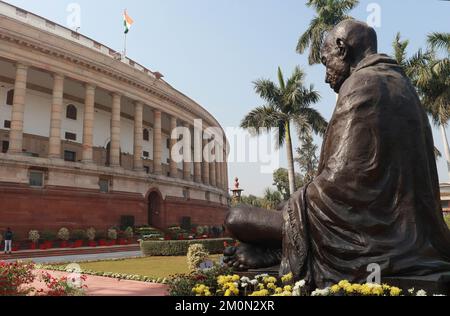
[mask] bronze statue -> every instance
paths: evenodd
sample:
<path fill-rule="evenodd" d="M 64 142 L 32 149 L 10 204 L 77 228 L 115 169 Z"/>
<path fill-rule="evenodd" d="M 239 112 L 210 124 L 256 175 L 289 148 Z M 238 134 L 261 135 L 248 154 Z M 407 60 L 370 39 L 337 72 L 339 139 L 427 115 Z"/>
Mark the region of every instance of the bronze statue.
<path fill-rule="evenodd" d="M 280 275 L 292 272 L 297 279 L 305 279 L 313 286 L 323 288 L 344 279 L 353 282 L 365 282 L 368 275 L 367 268 L 372 263 L 380 264 L 382 276 L 421 276 L 450 271 L 450 233 L 443 219 L 440 203 L 439 185 L 430 124 L 415 90 L 401 67 L 389 56 L 377 53 L 377 36 L 375 30 L 364 23 L 345 19 L 328 34 L 321 52 L 322 61 L 326 68 L 326 81 L 339 96 L 336 107 L 324 139 L 317 178 L 293 195 L 281 212 L 242 207 L 231 210 L 226 219 L 226 225 L 231 234 L 242 243 L 238 246 L 225 249 L 225 262 L 238 270 L 265 268 L 280 264 Z"/>

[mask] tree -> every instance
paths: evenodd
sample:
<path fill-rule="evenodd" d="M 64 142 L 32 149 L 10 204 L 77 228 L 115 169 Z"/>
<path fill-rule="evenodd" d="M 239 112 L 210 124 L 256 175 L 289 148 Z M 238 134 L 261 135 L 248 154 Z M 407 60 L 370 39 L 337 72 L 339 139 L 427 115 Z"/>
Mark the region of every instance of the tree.
<path fill-rule="evenodd" d="M 291 194 L 291 192 L 289 186 L 288 173 L 287 169 L 281 168 L 280 168 L 274 172 L 273 177 L 273 184 L 282 195 L 283 196 L 283 200 L 288 200 Z M 296 173 L 295 178 L 296 176 L 296 190 L 300 189 L 304 184 L 303 182 L 303 178 L 300 174 Z"/>
<path fill-rule="evenodd" d="M 317 14 L 310 23 L 309 27 L 305 33 L 299 39 L 297 47 L 297 52 L 303 54 L 309 47 L 309 55 L 308 59 L 310 65 L 321 63 L 320 52 L 326 33 L 329 31 L 340 22 L 346 19 L 353 18 L 347 14 L 359 4 L 359 0 L 308 0 L 306 6 L 314 8 Z"/>
<path fill-rule="evenodd" d="M 262 203 L 262 199 L 257 197 L 253 195 L 248 195 L 250 196 L 242 196 L 240 205 L 241 204 L 247 205 L 255 207 L 263 207 Z"/>
<path fill-rule="evenodd" d="M 296 187 L 294 176 L 294 166 L 291 133 L 291 126 L 293 122 L 299 136 L 310 130 L 316 133 L 323 135 L 326 130 L 327 123 L 320 113 L 310 106 L 319 101 L 320 97 L 319 93 L 314 88 L 312 84 L 308 89 L 304 85 L 304 79 L 305 75 L 302 69 L 297 66 L 294 70 L 292 75 L 286 82 L 280 67 L 278 69 L 278 85 L 269 80 L 261 79 L 254 82 L 256 92 L 267 103 L 252 110 L 243 120 L 241 124 L 242 128 L 250 130 L 257 135 L 261 134 L 263 128 L 270 129 L 275 129 L 276 135 L 276 143 L 279 148 L 285 145 L 287 153 L 289 181 L 290 192 L 294 192 Z"/>
<path fill-rule="evenodd" d="M 263 207 L 270 210 L 277 209 L 277 208 L 282 201 L 283 201 L 281 193 L 278 191 L 270 190 L 272 189 L 268 188 L 265 191 L 263 202 Z"/>
<path fill-rule="evenodd" d="M 308 183 L 312 181 L 316 175 L 319 161 L 317 154 L 318 146 L 314 144 L 313 139 L 310 133 L 306 133 L 301 139 L 302 145 L 300 148 L 297 148 L 297 154 L 298 156 L 295 160 L 299 166 L 303 174 L 303 183 Z"/>
<path fill-rule="evenodd" d="M 404 67 L 406 73 L 417 90 L 425 109 L 432 119 L 433 123 L 440 128 L 443 140 L 448 167 L 450 173 L 450 152 L 446 132 L 446 127 L 450 118 L 450 33 L 433 33 L 428 36 L 429 49 L 426 51 L 419 50 L 415 55 L 408 59 L 406 56 L 406 50 L 408 45 L 408 41 L 401 41 L 399 32 L 393 42 L 395 56 L 400 65 Z M 435 155 L 440 157 L 440 152 L 435 148 Z M 439 58 L 438 53 L 443 53 L 444 57 Z"/>

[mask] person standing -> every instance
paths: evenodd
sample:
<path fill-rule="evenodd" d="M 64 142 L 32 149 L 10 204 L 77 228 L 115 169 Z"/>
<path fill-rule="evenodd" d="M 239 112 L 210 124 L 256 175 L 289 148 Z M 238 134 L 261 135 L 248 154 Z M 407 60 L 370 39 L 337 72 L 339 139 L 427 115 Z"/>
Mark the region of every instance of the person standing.
<path fill-rule="evenodd" d="M 10 230 L 12 229 L 8 227 L 7 230 L 4 235 L 5 243 L 5 248 L 4 250 L 5 254 L 11 254 L 12 252 L 12 244 L 13 232 Z"/>

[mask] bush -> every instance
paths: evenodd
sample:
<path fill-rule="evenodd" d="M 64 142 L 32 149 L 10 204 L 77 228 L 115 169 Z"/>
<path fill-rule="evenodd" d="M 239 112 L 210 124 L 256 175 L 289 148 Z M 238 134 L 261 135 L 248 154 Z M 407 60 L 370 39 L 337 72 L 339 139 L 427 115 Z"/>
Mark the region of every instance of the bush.
<path fill-rule="evenodd" d="M 217 276 L 231 274 L 232 272 L 231 268 L 221 267 L 216 265 L 214 268 L 208 271 L 199 273 L 195 273 L 188 275 L 179 275 L 171 276 L 166 284 L 169 286 L 169 294 L 172 296 L 192 296 L 193 294 L 192 290 L 197 285 L 201 283 L 208 287 L 212 288 L 217 287 Z"/>
<path fill-rule="evenodd" d="M 58 238 L 59 239 L 63 241 L 68 241 L 70 238 L 70 231 L 66 228 L 61 228 L 58 232 L 57 236 Z"/>
<path fill-rule="evenodd" d="M 0 262 L 0 296 L 24 296 L 28 294 L 32 291 L 32 288 L 25 288 L 24 284 L 25 285 L 32 284 L 35 278 L 33 274 L 34 264 L 32 263 L 24 263 L 20 262 L 10 263 Z"/>
<path fill-rule="evenodd" d="M 187 262 L 189 270 L 191 273 L 196 272 L 198 272 L 200 264 L 204 262 L 208 259 L 209 255 L 208 251 L 205 248 L 203 244 L 193 244 L 189 246 L 187 254 Z"/>
<path fill-rule="evenodd" d="M 56 233 L 48 231 L 45 231 L 41 233 L 41 239 L 45 241 L 53 241 L 57 239 L 57 237 Z"/>
<path fill-rule="evenodd" d="M 96 235 L 97 235 L 97 239 L 100 240 L 105 240 L 107 237 L 107 233 L 104 231 L 98 231 Z"/>
<path fill-rule="evenodd" d="M 71 235 L 72 239 L 75 240 L 85 240 L 87 237 L 86 232 L 83 230 L 74 230 Z"/>
<path fill-rule="evenodd" d="M 37 243 L 40 239 L 40 235 L 38 231 L 36 230 L 31 230 L 28 235 L 28 239 L 34 243 Z"/>
<path fill-rule="evenodd" d="M 449 228 L 450 230 L 450 214 L 446 214 L 444 217 L 445 221 L 447 224 L 447 225 Z"/>
<path fill-rule="evenodd" d="M 86 229 L 86 235 L 89 241 L 94 241 L 96 237 L 96 232 L 95 228 L 91 228 L 93 227 Z"/>
<path fill-rule="evenodd" d="M 134 234 L 133 228 L 131 227 L 127 227 L 124 232 L 124 237 L 128 239 L 129 239 L 133 238 Z"/>
<path fill-rule="evenodd" d="M 108 231 L 107 235 L 108 239 L 113 240 L 117 240 L 118 234 L 116 229 L 112 228 L 110 229 L 108 229 Z"/>
<path fill-rule="evenodd" d="M 150 241 L 141 241 L 140 246 L 142 253 L 146 256 L 183 256 L 187 254 L 189 246 L 195 244 L 202 244 L 209 253 L 214 254 L 219 254 L 223 252 L 225 242 L 231 243 L 235 242 L 231 239 L 227 238 L 222 238 L 220 239 L 194 240 Z"/>

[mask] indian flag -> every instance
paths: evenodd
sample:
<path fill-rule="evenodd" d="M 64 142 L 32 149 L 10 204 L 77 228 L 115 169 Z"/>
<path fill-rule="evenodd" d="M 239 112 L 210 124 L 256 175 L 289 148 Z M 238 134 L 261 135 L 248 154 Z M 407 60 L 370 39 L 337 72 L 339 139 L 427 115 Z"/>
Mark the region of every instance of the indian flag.
<path fill-rule="evenodd" d="M 124 13 L 124 25 L 125 29 L 124 33 L 127 34 L 129 31 L 131 26 L 134 22 L 134 20 L 127 14 L 127 10 L 125 10 Z"/>

